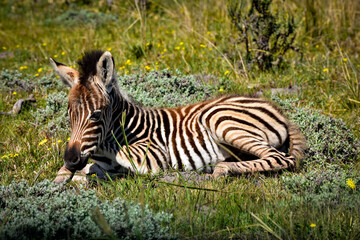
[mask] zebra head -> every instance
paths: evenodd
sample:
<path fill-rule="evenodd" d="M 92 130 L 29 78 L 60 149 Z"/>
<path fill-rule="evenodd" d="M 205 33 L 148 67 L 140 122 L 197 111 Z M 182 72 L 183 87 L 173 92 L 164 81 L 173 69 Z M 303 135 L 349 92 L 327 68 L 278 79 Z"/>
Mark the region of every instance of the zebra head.
<path fill-rule="evenodd" d="M 71 136 L 65 151 L 64 158 L 66 168 L 73 172 L 80 170 L 85 167 L 90 156 L 95 153 L 102 142 L 109 129 L 109 124 L 112 112 L 112 108 L 109 98 L 109 94 L 113 88 L 117 86 L 114 68 L 114 62 L 110 52 L 94 51 L 86 53 L 78 62 L 79 67 L 79 72 L 72 68 L 57 62 L 50 58 L 50 62 L 56 72 L 60 77 L 64 84 L 71 88 L 69 94 L 68 109 L 71 125 Z"/>

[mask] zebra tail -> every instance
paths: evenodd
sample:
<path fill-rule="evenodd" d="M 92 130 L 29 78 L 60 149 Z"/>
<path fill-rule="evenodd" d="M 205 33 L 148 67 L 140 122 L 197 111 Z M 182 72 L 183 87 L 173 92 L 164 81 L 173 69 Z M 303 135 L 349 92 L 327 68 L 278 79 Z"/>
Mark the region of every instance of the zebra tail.
<path fill-rule="evenodd" d="M 306 140 L 303 134 L 298 127 L 298 126 L 291 122 L 289 122 L 288 133 L 289 134 L 290 146 L 289 154 L 297 159 L 298 161 L 304 157 L 304 154 L 307 147 L 306 144 Z"/>

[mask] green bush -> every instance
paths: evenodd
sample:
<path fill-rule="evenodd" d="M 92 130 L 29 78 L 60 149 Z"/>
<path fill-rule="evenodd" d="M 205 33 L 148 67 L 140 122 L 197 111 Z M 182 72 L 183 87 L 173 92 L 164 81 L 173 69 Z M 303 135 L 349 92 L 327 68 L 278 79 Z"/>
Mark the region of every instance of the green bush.
<path fill-rule="evenodd" d="M 229 1 L 228 10 L 230 16 L 234 24 L 240 32 L 239 36 L 239 40 L 244 43 L 246 52 L 246 59 L 251 67 L 254 63 L 258 66 L 260 70 L 269 70 L 276 66 L 281 66 L 285 54 L 289 49 L 294 49 L 293 44 L 296 35 L 294 19 L 290 13 L 284 11 L 281 7 L 277 7 L 276 13 L 273 14 L 270 6 L 273 0 L 236 0 L 234 1 Z"/>
<path fill-rule="evenodd" d="M 37 77 L 31 76 L 27 74 L 24 74 L 16 70 L 11 70 L 3 69 L 0 73 L 0 90 L 5 91 L 23 91 L 30 92 L 35 89 L 43 91 L 52 90 L 61 90 L 65 88 L 59 79 L 55 78 L 54 74 L 46 75 L 41 77 Z"/>
<path fill-rule="evenodd" d="M 131 75 L 124 75 L 119 77 L 120 83 L 120 87 L 124 89 L 132 98 L 146 106 L 159 107 L 173 107 L 193 103 L 198 101 L 202 101 L 207 98 L 214 95 L 214 87 L 209 85 L 205 85 L 199 81 L 192 75 L 184 75 L 176 70 L 176 74 L 171 74 L 167 69 L 162 71 L 153 71 L 146 73 L 139 73 Z"/>
<path fill-rule="evenodd" d="M 62 92 L 56 92 L 49 94 L 46 100 L 46 104 L 45 109 L 39 109 L 33 113 L 34 117 L 40 122 L 45 123 L 48 129 L 51 133 L 58 132 L 56 133 L 63 132 L 67 132 L 69 125 L 69 118 L 67 114 L 67 105 L 68 93 Z"/>
<path fill-rule="evenodd" d="M 323 115 L 318 111 L 303 108 L 293 107 L 298 100 L 283 100 L 273 95 L 273 99 L 301 129 L 307 140 L 308 149 L 302 162 L 301 173 L 286 173 L 280 178 L 285 188 L 293 194 L 293 199 L 297 201 L 302 199 L 313 204 L 331 205 L 332 206 L 341 205 L 347 208 L 357 208 L 360 204 L 360 191 L 353 189 L 346 183 L 351 179 L 355 186 L 360 184 L 360 178 L 352 166 L 360 159 L 360 142 L 346 126 L 342 120 Z M 344 162 L 348 163 L 347 169 L 342 168 Z"/>
<path fill-rule="evenodd" d="M 304 134 L 307 140 L 307 144 L 308 148 L 303 163 L 305 165 L 322 165 L 326 163 L 339 163 L 341 164 L 345 162 L 350 163 L 360 160 L 360 141 L 355 136 L 350 129 L 347 128 L 345 124 L 341 119 L 337 119 L 321 114 L 320 111 L 303 108 L 294 107 L 296 100 L 286 99 L 288 100 L 283 100 L 273 95 L 273 99 L 300 128 Z"/>
<path fill-rule="evenodd" d="M 355 186 L 360 184 L 360 177 L 356 177 L 355 174 L 348 170 L 347 171 L 336 165 L 328 165 L 326 168 L 313 170 L 299 174 L 288 173 L 283 175 L 281 178 L 285 188 L 295 195 L 293 199 L 298 200 L 302 199 L 313 204 L 337 206 L 335 205 L 341 205 L 351 209 L 360 207 L 360 192 L 356 188 L 352 188 L 347 184 L 351 180 Z"/>
<path fill-rule="evenodd" d="M 86 25 L 100 27 L 107 23 L 112 22 L 118 22 L 118 18 L 114 15 L 108 14 L 101 12 L 94 12 L 84 9 L 76 10 L 70 9 L 52 20 L 49 20 L 45 21 L 45 24 L 48 24 L 52 22 L 59 24 L 70 26 Z"/>
<path fill-rule="evenodd" d="M 16 70 L 11 70 L 3 69 L 0 73 L 0 90 L 3 91 L 13 91 L 11 92 L 18 91 L 31 91 L 35 88 L 35 84 L 29 76 L 25 76 L 20 72 Z"/>
<path fill-rule="evenodd" d="M 170 231 L 169 224 L 171 220 L 171 215 L 163 212 L 155 213 L 146 206 L 128 202 L 118 199 L 111 201 L 102 201 L 98 199 L 94 190 L 72 189 L 66 189 L 62 186 L 55 185 L 46 180 L 33 186 L 30 186 L 24 182 L 17 183 L 15 182 L 7 186 L 0 186 L 0 239 L 91 239 L 103 237 L 107 235 L 121 239 L 177 239 Z"/>

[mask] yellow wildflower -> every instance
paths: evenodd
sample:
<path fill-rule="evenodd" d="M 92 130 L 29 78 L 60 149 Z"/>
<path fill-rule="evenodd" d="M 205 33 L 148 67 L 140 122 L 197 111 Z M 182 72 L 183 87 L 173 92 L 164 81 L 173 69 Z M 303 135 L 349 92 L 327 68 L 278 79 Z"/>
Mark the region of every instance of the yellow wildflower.
<path fill-rule="evenodd" d="M 168 49 L 163 49 L 163 52 L 166 52 L 167 50 Z"/>
<path fill-rule="evenodd" d="M 40 75 L 38 74 L 37 72 L 35 75 L 36 77 Z"/>
<path fill-rule="evenodd" d="M 20 48 L 20 45 L 18 44 L 17 43 L 16 48 Z"/>
<path fill-rule="evenodd" d="M 129 72 L 130 71 L 125 71 L 125 74 L 128 74 Z"/>
<path fill-rule="evenodd" d="M 328 72 L 330 70 L 328 68 L 324 68 L 323 71 L 324 72 Z"/>
<path fill-rule="evenodd" d="M 310 44 L 306 42 L 305 45 L 306 46 L 308 46 Z"/>
<path fill-rule="evenodd" d="M 319 48 L 319 45 L 314 46 L 317 48 Z"/>
<path fill-rule="evenodd" d="M 59 56 L 56 54 L 52 57 L 57 58 Z"/>
<path fill-rule="evenodd" d="M 185 42 L 180 42 L 179 44 L 181 47 L 184 43 Z"/>
<path fill-rule="evenodd" d="M 315 223 L 311 223 L 310 226 L 312 228 L 316 227 L 316 224 Z"/>
<path fill-rule="evenodd" d="M 13 95 L 16 95 L 17 93 L 18 92 L 13 92 Z"/>
<path fill-rule="evenodd" d="M 347 62 L 348 59 L 347 58 L 343 58 L 343 61 L 346 62 Z"/>
<path fill-rule="evenodd" d="M 151 69 L 152 68 L 146 65 L 145 68 L 147 71 L 150 71 Z"/>
<path fill-rule="evenodd" d="M 63 140 L 58 140 L 57 143 L 61 143 L 62 141 Z"/>
<path fill-rule="evenodd" d="M 48 44 L 44 42 L 42 45 L 42 46 L 46 46 Z"/>
<path fill-rule="evenodd" d="M 110 52 L 112 49 L 113 48 L 109 48 L 106 50 Z"/>
<path fill-rule="evenodd" d="M 38 145 L 40 146 L 45 144 L 45 142 L 46 144 L 48 140 L 47 139 L 48 138 L 43 139 Z"/>
<path fill-rule="evenodd" d="M 249 48 L 249 52 L 253 51 L 251 50 L 253 49 Z"/>
<path fill-rule="evenodd" d="M 8 49 L 4 46 L 1 48 L 4 50 Z"/>
<path fill-rule="evenodd" d="M 224 75 L 227 75 L 231 72 L 228 70 L 226 71 L 225 71 Z"/>
<path fill-rule="evenodd" d="M 70 141 L 70 137 L 69 138 L 68 136 L 67 141 Z"/>
<path fill-rule="evenodd" d="M 64 50 L 61 54 L 61 55 L 65 55 L 66 53 Z"/>
<path fill-rule="evenodd" d="M 356 187 L 355 183 L 354 183 L 353 179 L 348 179 L 346 182 L 346 183 L 351 189 L 355 189 Z"/>
<path fill-rule="evenodd" d="M 151 44 L 148 42 L 147 41 L 146 46 L 149 46 Z"/>
<path fill-rule="evenodd" d="M 18 154 L 17 153 L 12 156 L 15 157 L 16 157 L 20 155 Z"/>
<path fill-rule="evenodd" d="M 209 48 L 209 51 L 212 51 L 212 48 Z"/>
<path fill-rule="evenodd" d="M 159 42 L 157 45 L 158 49 L 161 45 Z"/>
<path fill-rule="evenodd" d="M 96 177 L 96 174 L 92 174 L 91 177 L 94 178 Z"/>
<path fill-rule="evenodd" d="M 39 68 L 38 71 L 39 73 L 43 71 L 43 68 Z"/>
<path fill-rule="evenodd" d="M 3 158 L 8 158 L 8 155 L 4 155 L 0 158 L 5 159 Z"/>
<path fill-rule="evenodd" d="M 121 66 L 120 68 L 119 66 L 119 70 L 125 69 L 125 66 Z"/>
<path fill-rule="evenodd" d="M 126 63 L 125 64 L 130 66 L 132 64 L 130 59 L 127 59 Z"/>
<path fill-rule="evenodd" d="M 173 49 L 177 50 L 180 50 L 180 47 L 178 46 Z"/>
<path fill-rule="evenodd" d="M 176 34 L 174 33 L 177 31 L 173 30 L 171 32 L 172 34 Z"/>
<path fill-rule="evenodd" d="M 207 35 L 210 35 L 212 33 L 209 31 L 207 31 Z"/>
<path fill-rule="evenodd" d="M 225 89 L 221 88 L 220 87 L 219 92 L 223 92 L 224 90 Z"/>
<path fill-rule="evenodd" d="M 201 49 L 202 48 L 206 48 L 206 45 L 204 44 L 200 44 Z"/>

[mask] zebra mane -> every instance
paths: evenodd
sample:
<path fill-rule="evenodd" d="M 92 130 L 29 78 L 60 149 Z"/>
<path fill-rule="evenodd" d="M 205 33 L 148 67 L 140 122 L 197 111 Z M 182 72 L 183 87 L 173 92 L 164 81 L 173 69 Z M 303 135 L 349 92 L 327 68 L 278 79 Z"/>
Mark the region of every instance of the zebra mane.
<path fill-rule="evenodd" d="M 97 70 L 96 67 L 97 63 L 104 52 L 100 50 L 91 50 L 93 51 L 89 51 L 85 52 L 83 56 L 76 62 L 79 66 L 80 79 L 80 83 L 85 84 L 88 78 L 97 74 Z"/>

